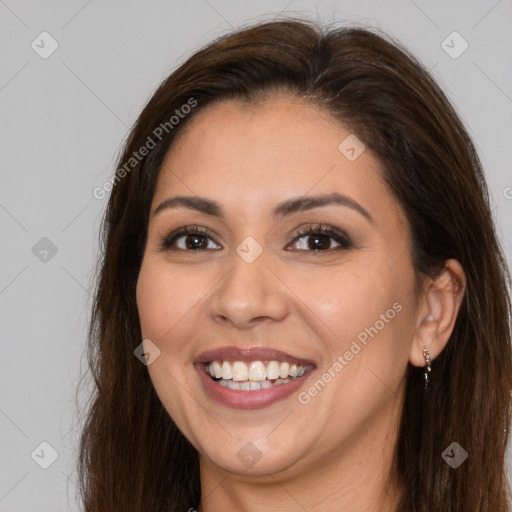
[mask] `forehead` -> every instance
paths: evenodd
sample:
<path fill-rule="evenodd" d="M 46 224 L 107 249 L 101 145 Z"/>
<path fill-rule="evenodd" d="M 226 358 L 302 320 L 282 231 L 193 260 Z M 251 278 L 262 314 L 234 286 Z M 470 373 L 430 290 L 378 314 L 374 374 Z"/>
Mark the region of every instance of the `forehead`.
<path fill-rule="evenodd" d="M 237 214 L 247 209 L 263 209 L 292 196 L 338 192 L 352 197 L 370 210 L 386 209 L 398 214 L 396 204 L 382 178 L 380 163 L 367 148 L 354 160 L 349 159 L 338 147 L 346 140 L 357 142 L 350 130 L 321 109 L 296 97 L 285 95 L 278 95 L 253 103 L 232 100 L 216 103 L 197 113 L 174 143 L 164 160 L 155 191 L 154 204 L 173 194 L 179 194 L 207 196 L 226 204 L 227 211 L 231 205 Z"/>

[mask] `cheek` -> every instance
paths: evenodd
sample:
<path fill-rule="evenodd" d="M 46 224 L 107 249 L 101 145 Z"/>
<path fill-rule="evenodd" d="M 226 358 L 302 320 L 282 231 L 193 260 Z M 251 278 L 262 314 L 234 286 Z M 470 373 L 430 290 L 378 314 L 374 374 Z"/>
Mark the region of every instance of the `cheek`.
<path fill-rule="evenodd" d="M 158 272 L 155 272 L 155 268 L 147 263 L 143 263 L 138 278 L 136 292 L 137 304 L 143 337 L 153 339 L 159 338 L 163 327 L 163 319 L 165 318 L 162 314 L 162 308 L 167 299 L 164 293 L 166 289 L 161 283 L 158 277 Z"/>
<path fill-rule="evenodd" d="M 194 287 L 189 278 L 185 279 L 182 273 L 169 271 L 169 265 L 151 258 L 144 259 L 139 275 L 136 291 L 137 303 L 143 339 L 149 338 L 160 348 L 160 356 L 147 368 L 156 392 L 168 413 L 182 431 L 189 431 L 183 412 L 191 405 L 187 403 L 188 394 L 183 395 L 181 382 L 185 381 L 185 372 L 189 369 L 187 363 L 187 341 L 190 337 L 189 326 L 185 319 L 199 299 L 191 291 Z"/>
<path fill-rule="evenodd" d="M 149 258 L 143 262 L 137 284 L 137 303 L 143 337 L 156 340 L 163 345 L 168 345 L 172 340 L 173 348 L 180 339 L 187 339 L 183 331 L 188 325 L 187 319 L 193 314 L 196 309 L 202 307 L 202 302 L 211 286 L 211 279 L 199 272 L 191 272 L 187 270 L 171 269 L 167 262 Z"/>
<path fill-rule="evenodd" d="M 142 330 L 144 337 L 161 341 L 177 321 L 183 309 L 187 307 L 188 294 L 183 291 L 173 275 L 167 270 L 163 264 L 149 260 L 145 260 L 140 271 L 137 286 L 137 303 Z"/>
<path fill-rule="evenodd" d="M 342 266 L 334 272 L 330 268 L 308 274 L 306 279 L 304 273 L 296 277 L 295 289 L 297 294 L 332 331 L 331 334 L 338 336 L 342 339 L 354 334 L 354 329 L 361 329 L 375 323 L 402 295 L 398 283 L 390 283 L 388 279 L 381 277 L 386 275 L 386 270 L 382 264 L 369 268 L 353 262 Z"/>
<path fill-rule="evenodd" d="M 413 314 L 411 301 L 414 281 L 412 267 L 405 262 L 382 258 L 368 265 L 353 261 L 339 267 L 335 272 L 324 269 L 308 275 L 307 279 L 297 276 L 294 288 L 309 308 L 317 316 L 315 323 L 319 324 L 318 334 L 334 360 L 339 356 L 347 355 L 352 370 L 358 372 L 364 367 L 378 368 L 384 376 L 391 367 L 389 357 L 394 357 L 395 368 L 401 368 L 406 364 L 412 338 L 411 321 Z"/>

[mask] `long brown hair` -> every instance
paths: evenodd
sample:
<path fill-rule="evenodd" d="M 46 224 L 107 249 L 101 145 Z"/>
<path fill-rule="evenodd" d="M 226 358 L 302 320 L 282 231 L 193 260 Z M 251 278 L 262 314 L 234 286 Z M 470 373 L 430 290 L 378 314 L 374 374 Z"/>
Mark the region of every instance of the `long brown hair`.
<path fill-rule="evenodd" d="M 495 230 L 483 171 L 472 141 L 448 99 L 418 60 L 397 42 L 377 31 L 350 26 L 327 31 L 311 22 L 291 19 L 257 24 L 219 38 L 190 57 L 162 83 L 141 112 L 123 148 L 102 226 L 102 251 L 88 337 L 88 361 L 95 384 L 81 436 L 78 466 L 81 496 L 87 512 L 185 511 L 200 502 L 199 454 L 176 427 L 156 395 L 146 368 L 133 354 L 142 340 L 135 295 L 137 278 L 146 241 L 149 208 L 161 164 L 174 139 L 193 116 L 211 102 L 232 98 L 256 101 L 260 96 L 283 89 L 323 108 L 356 134 L 383 164 L 385 180 L 407 216 L 412 234 L 412 261 L 417 274 L 435 277 L 446 259 L 457 258 L 466 272 L 466 290 L 451 338 L 432 366 L 429 404 L 424 401 L 422 370 L 409 364 L 401 424 L 394 467 L 406 487 L 397 511 L 508 512 L 509 488 L 504 464 L 511 414 L 512 366 L 510 319 L 510 274 Z M 468 459 L 454 470 L 440 456 L 455 441 L 469 453 Z"/>

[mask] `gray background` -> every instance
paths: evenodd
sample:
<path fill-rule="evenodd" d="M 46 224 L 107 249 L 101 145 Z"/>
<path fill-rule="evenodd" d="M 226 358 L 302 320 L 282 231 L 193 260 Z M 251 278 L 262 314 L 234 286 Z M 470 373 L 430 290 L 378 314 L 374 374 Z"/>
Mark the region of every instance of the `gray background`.
<path fill-rule="evenodd" d="M 85 371 L 84 343 L 89 313 L 91 277 L 98 251 L 97 234 L 106 199 L 97 200 L 92 192 L 113 175 L 116 156 L 129 128 L 156 86 L 177 64 L 207 41 L 240 25 L 280 15 L 307 15 L 327 22 L 362 23 L 381 28 L 408 46 L 429 68 L 453 102 L 477 145 L 487 176 L 498 230 L 511 264 L 512 231 L 506 220 L 512 217 L 511 133 L 512 123 L 512 0 L 426 2 L 421 0 L 367 1 L 259 1 L 209 0 L 136 2 L 132 1 L 30 1 L 0 0 L 0 44 L 2 60 L 0 71 L 0 133 L 1 155 L 0 221 L 2 232 L 2 257 L 0 271 L 0 304 L 2 332 L 2 357 L 0 361 L 0 511 L 79 511 L 75 493 L 76 472 L 74 467 L 79 429 L 74 400 L 81 370 Z M 41 442 L 48 442 L 59 456 L 46 470 L 39 466 L 52 462 L 52 450 Z M 457 36 L 445 39 L 456 30 L 470 46 L 455 59 L 465 43 Z M 52 41 L 40 33 L 47 31 L 59 46 L 49 57 Z M 87 397 L 88 378 L 81 398 Z"/>

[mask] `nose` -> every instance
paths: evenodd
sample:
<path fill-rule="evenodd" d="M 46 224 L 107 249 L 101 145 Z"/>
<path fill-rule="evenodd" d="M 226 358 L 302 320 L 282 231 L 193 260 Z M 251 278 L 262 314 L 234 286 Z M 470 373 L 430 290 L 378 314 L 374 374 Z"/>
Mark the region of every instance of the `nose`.
<path fill-rule="evenodd" d="M 286 288 L 276 276 L 276 271 L 272 272 L 268 265 L 268 261 L 263 254 L 250 264 L 235 252 L 230 262 L 231 268 L 222 279 L 210 297 L 208 307 L 211 318 L 216 322 L 230 323 L 239 329 L 249 329 L 261 323 L 273 320 L 278 321 L 284 319 L 288 312 L 288 307 L 285 292 Z"/>

